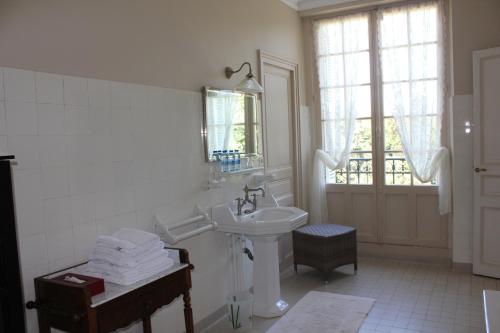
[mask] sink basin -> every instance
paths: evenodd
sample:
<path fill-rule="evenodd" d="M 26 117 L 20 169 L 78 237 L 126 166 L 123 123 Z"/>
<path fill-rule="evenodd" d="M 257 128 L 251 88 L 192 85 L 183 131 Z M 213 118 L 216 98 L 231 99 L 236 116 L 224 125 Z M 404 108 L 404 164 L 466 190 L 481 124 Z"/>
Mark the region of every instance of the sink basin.
<path fill-rule="evenodd" d="M 250 236 L 265 235 L 277 235 L 290 232 L 295 229 L 301 226 L 307 222 L 308 213 L 296 207 L 267 207 L 256 210 L 255 212 L 240 216 L 235 215 L 228 206 L 225 211 L 217 211 L 214 207 L 214 214 L 213 219 L 219 223 L 218 230 L 223 232 L 241 234 Z"/>
<path fill-rule="evenodd" d="M 283 234 L 288 233 L 307 223 L 308 213 L 296 207 L 280 207 L 276 206 L 260 208 L 254 212 L 240 216 L 236 215 L 228 203 L 212 208 L 212 219 L 218 222 L 217 231 L 245 236 L 252 241 L 254 250 L 253 271 L 254 302 L 253 313 L 257 316 L 267 318 L 280 316 L 288 310 L 288 304 L 281 299 L 280 288 L 278 245 L 278 237 Z M 238 258 L 242 253 L 233 249 L 233 258 Z M 241 271 L 242 267 L 234 267 L 235 272 Z M 236 265 L 241 265 L 241 260 L 235 260 Z"/>

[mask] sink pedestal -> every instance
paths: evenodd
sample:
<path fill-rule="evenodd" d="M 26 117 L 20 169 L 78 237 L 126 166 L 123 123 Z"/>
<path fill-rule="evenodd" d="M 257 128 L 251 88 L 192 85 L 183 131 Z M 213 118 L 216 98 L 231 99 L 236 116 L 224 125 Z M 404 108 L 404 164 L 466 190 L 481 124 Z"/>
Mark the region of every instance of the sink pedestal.
<path fill-rule="evenodd" d="M 288 304 L 281 299 L 279 266 L 278 245 L 277 236 L 249 236 L 253 243 L 254 251 L 253 284 L 254 282 L 254 315 L 260 317 L 269 318 L 281 316 L 288 310 Z"/>

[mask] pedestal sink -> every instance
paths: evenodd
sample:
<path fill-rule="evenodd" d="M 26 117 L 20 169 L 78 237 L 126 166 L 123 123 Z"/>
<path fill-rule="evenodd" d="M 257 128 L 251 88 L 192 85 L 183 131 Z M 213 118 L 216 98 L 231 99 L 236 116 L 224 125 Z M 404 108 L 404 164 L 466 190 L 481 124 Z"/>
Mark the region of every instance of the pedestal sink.
<path fill-rule="evenodd" d="M 254 288 L 254 315 L 261 317 L 268 318 L 280 316 L 286 312 L 289 305 L 281 298 L 279 272 L 278 243 L 277 238 L 282 234 L 287 233 L 307 223 L 308 213 L 296 207 L 265 207 L 245 215 L 237 216 L 228 204 L 213 207 L 212 218 L 218 222 L 218 231 L 246 236 L 252 241 L 254 248 L 253 284 Z"/>

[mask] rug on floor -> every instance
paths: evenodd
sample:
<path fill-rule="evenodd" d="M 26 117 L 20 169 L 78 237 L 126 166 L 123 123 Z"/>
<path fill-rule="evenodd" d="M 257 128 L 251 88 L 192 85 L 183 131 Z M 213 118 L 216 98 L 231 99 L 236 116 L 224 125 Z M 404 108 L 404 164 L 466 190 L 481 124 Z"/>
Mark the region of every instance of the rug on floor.
<path fill-rule="evenodd" d="M 327 292 L 323 292 L 311 291 L 300 300 L 281 318 L 266 333 L 356 333 L 359 329 L 372 307 L 375 301 L 375 299 L 336 294 Z"/>

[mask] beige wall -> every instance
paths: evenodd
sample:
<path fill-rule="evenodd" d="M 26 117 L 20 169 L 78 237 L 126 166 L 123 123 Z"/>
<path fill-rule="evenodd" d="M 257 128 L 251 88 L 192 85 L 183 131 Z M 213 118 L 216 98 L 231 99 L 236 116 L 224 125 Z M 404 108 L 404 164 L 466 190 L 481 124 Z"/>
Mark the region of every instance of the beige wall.
<path fill-rule="evenodd" d="M 302 68 L 302 49 L 300 20 L 297 13 L 278 0 L 140 0 L 84 0 L 1 0 L 0 5 L 0 66 L 27 69 L 46 72 L 145 84 L 197 91 L 204 85 L 227 88 L 237 83 L 240 77 L 227 81 L 223 75 L 224 66 L 237 66 L 247 60 L 253 64 L 257 73 L 257 48 L 297 61 Z"/>
<path fill-rule="evenodd" d="M 500 46 L 500 0 L 450 0 L 451 4 L 450 8 L 451 14 L 452 36 L 452 57 L 453 62 L 452 95 L 466 95 L 472 93 L 472 51 L 477 50 Z"/>

